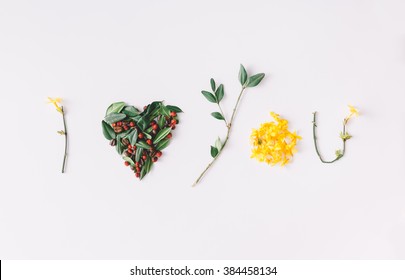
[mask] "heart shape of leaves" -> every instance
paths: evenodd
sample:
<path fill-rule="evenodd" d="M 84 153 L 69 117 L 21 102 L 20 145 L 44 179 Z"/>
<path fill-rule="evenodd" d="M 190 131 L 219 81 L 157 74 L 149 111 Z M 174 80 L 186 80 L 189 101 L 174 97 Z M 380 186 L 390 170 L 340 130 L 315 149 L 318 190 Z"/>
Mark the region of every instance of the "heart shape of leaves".
<path fill-rule="evenodd" d="M 177 114 L 183 112 L 179 107 L 171 105 L 164 105 L 162 101 L 156 101 L 144 107 L 142 112 L 133 106 L 128 105 L 124 102 L 117 102 L 110 105 L 107 109 L 105 117 L 102 123 L 102 128 L 105 138 L 110 141 L 110 146 L 115 146 L 118 153 L 124 160 L 124 164 L 130 167 L 139 179 L 143 179 L 145 175 L 149 173 L 153 165 L 162 155 L 162 150 L 168 146 L 172 137 L 172 130 L 174 130 L 179 122 Z"/>

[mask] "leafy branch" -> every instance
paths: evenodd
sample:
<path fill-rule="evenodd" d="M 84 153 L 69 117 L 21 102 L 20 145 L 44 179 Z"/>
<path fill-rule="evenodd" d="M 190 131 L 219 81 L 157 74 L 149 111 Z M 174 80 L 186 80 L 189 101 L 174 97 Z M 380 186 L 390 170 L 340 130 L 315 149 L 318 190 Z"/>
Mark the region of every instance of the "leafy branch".
<path fill-rule="evenodd" d="M 212 92 L 204 90 L 200 91 L 209 102 L 217 104 L 219 111 L 213 112 L 211 114 L 213 117 L 224 122 L 227 132 L 223 141 L 218 137 L 214 144 L 211 148 L 210 152 L 213 159 L 211 161 L 193 184 L 194 187 L 200 182 L 206 173 L 218 158 L 222 152 L 227 143 L 229 139 L 231 130 L 236 114 L 240 102 L 243 94 L 246 88 L 253 87 L 257 86 L 262 80 L 266 75 L 263 73 L 259 73 L 249 77 L 246 70 L 243 65 L 240 65 L 239 76 L 239 80 L 242 87 L 233 110 L 230 120 L 228 121 L 223 111 L 221 106 L 221 102 L 224 96 L 224 87 L 222 83 L 217 87 L 214 79 L 211 78 L 210 83 Z"/>

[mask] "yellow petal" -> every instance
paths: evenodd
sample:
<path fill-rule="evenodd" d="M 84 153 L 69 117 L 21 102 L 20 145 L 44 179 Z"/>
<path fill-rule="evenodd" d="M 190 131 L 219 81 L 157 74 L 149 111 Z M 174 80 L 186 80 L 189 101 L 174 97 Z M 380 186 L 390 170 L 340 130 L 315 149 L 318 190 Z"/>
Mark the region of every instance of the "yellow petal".
<path fill-rule="evenodd" d="M 351 105 L 348 105 L 349 109 L 351 114 L 358 116 L 359 114 L 359 113 L 358 109 Z"/>
<path fill-rule="evenodd" d="M 48 103 L 56 104 L 59 103 L 59 105 L 62 101 L 62 99 L 58 97 L 54 98 L 48 97 Z"/>

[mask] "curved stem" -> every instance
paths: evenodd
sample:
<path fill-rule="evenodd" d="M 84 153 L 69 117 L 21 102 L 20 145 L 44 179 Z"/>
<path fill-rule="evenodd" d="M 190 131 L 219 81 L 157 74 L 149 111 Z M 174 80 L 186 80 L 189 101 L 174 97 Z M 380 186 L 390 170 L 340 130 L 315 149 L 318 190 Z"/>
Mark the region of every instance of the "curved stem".
<path fill-rule="evenodd" d="M 317 126 L 316 121 L 316 116 L 317 112 L 314 112 L 313 115 L 313 136 L 315 148 L 317 154 L 321 161 L 321 162 L 326 163 L 332 163 L 340 159 L 344 156 L 345 152 L 346 144 L 346 140 L 344 139 L 342 139 L 343 143 L 343 147 L 340 155 L 339 155 L 334 159 L 330 161 L 327 161 L 323 159 L 319 151 L 317 141 L 316 130 Z M 347 123 L 343 122 L 343 136 L 346 132 L 346 124 Z"/>
<path fill-rule="evenodd" d="M 229 123 L 225 121 L 227 129 L 227 132 L 226 137 L 223 143 L 222 144 L 222 148 L 218 152 L 218 153 L 211 161 L 193 184 L 193 187 L 197 185 L 202 179 L 206 173 L 209 169 L 219 157 L 221 154 L 229 139 L 232 125 L 242 96 L 245 89 L 243 86 L 237 100 Z M 221 111 L 222 113 L 222 108 Z"/>
<path fill-rule="evenodd" d="M 61 110 L 62 108 L 62 112 L 64 128 L 65 143 L 64 154 L 62 168 L 62 173 L 65 173 L 65 168 L 67 156 L 68 142 L 68 135 L 65 117 L 65 113 L 62 105 Z"/>

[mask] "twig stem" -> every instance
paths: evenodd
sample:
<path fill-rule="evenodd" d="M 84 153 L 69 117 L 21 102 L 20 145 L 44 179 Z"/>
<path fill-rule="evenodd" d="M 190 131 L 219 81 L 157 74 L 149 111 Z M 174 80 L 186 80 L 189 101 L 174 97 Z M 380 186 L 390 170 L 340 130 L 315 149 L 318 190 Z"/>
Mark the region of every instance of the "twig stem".
<path fill-rule="evenodd" d="M 63 118 L 64 131 L 65 143 L 64 154 L 62 168 L 62 173 L 65 173 L 65 169 L 67 156 L 68 142 L 68 135 L 66 123 L 65 116 L 65 112 L 62 105 L 61 109 Z"/>

